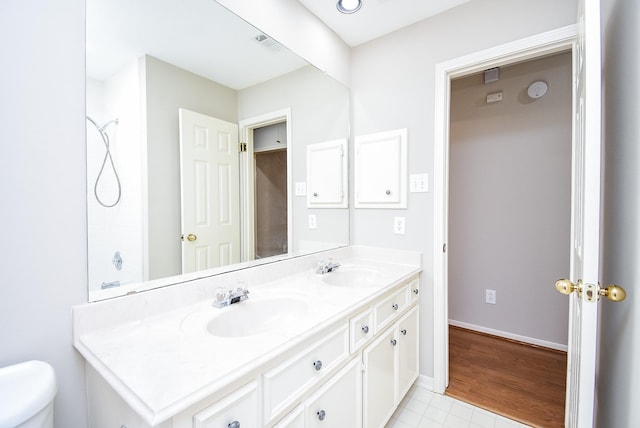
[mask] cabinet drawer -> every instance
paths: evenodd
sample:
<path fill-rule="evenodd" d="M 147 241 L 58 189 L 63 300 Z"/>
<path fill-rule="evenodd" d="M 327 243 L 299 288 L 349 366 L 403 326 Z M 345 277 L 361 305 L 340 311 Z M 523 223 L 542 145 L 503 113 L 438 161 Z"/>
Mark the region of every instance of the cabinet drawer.
<path fill-rule="evenodd" d="M 357 351 L 365 342 L 373 336 L 373 309 L 367 309 L 367 310 L 350 319 L 350 352 L 353 353 Z"/>
<path fill-rule="evenodd" d="M 227 396 L 204 410 L 199 412 L 193 416 L 193 428 L 225 428 L 234 422 L 238 422 L 240 428 L 249 427 L 257 427 L 259 423 L 258 413 L 257 382 L 254 381 Z"/>
<path fill-rule="evenodd" d="M 361 428 L 362 410 L 361 406 L 362 400 L 362 375 L 360 359 L 355 359 L 334 376 L 307 400 L 305 406 L 306 421 L 305 428 Z"/>
<path fill-rule="evenodd" d="M 408 284 L 392 294 L 381 302 L 375 305 L 374 310 L 375 333 L 382 331 L 385 327 L 395 320 L 396 316 L 409 304 L 409 286 Z"/>
<path fill-rule="evenodd" d="M 419 300 L 420 287 L 419 286 L 419 279 L 417 278 L 411 281 L 408 286 L 409 288 L 410 298 L 410 302 L 413 303 Z"/>
<path fill-rule="evenodd" d="M 264 387 L 264 422 L 268 423 L 276 417 L 302 393 L 308 388 L 322 378 L 334 368 L 348 357 L 349 351 L 349 329 L 346 323 L 320 339 L 318 343 L 281 364 L 263 375 Z"/>
<path fill-rule="evenodd" d="M 273 428 L 305 428 L 304 419 L 304 409 L 303 405 L 299 405 L 279 422 Z"/>

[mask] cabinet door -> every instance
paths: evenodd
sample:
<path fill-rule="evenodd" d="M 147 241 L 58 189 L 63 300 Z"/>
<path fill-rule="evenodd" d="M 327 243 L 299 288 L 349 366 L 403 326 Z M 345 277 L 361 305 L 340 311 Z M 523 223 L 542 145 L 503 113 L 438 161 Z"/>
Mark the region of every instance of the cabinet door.
<path fill-rule="evenodd" d="M 407 129 L 397 130 L 355 137 L 355 146 L 354 175 L 355 181 L 355 208 L 407 208 Z"/>
<path fill-rule="evenodd" d="M 362 399 L 361 367 L 359 359 L 355 359 L 333 377 L 307 400 L 305 405 L 306 423 L 305 428 L 361 428 L 361 407 Z"/>
<path fill-rule="evenodd" d="M 399 395 L 397 398 L 399 402 L 404 396 L 418 376 L 419 369 L 418 322 L 418 307 L 416 306 L 409 311 L 398 323 L 398 391 Z"/>
<path fill-rule="evenodd" d="M 396 386 L 395 375 L 395 358 L 397 341 L 394 328 L 390 328 L 363 350 L 364 373 L 363 380 L 363 400 L 364 428 L 371 428 L 383 427 L 385 423 L 390 417 L 395 409 Z"/>
<path fill-rule="evenodd" d="M 327 142 L 307 145 L 307 208 L 344 208 L 348 207 L 347 186 L 347 167 L 348 163 L 346 153 L 347 141 L 344 139 Z"/>

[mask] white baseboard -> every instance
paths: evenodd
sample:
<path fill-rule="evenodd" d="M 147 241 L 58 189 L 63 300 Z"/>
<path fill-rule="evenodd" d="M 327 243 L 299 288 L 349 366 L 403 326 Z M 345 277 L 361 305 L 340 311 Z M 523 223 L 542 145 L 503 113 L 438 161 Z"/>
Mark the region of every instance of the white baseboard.
<path fill-rule="evenodd" d="M 566 352 L 567 350 L 567 345 L 560 344 L 543 340 L 528 337 L 502 331 L 454 320 L 449 319 L 449 323 L 450 325 L 476 331 L 526 343 Z"/>
<path fill-rule="evenodd" d="M 414 383 L 417 386 L 426 389 L 430 391 L 433 391 L 433 379 L 434 378 L 423 375 L 420 374 Z"/>

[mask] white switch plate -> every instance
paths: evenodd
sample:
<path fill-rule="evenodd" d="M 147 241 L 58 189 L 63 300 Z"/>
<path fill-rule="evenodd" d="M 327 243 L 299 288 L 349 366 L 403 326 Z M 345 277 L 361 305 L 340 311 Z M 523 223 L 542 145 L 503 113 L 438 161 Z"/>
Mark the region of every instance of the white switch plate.
<path fill-rule="evenodd" d="M 429 191 L 429 185 L 428 176 L 427 172 L 422 174 L 414 174 L 410 175 L 410 193 L 421 193 Z"/>
<path fill-rule="evenodd" d="M 298 196 L 305 196 L 306 194 L 306 182 L 296 182 L 295 185 L 295 195 Z"/>
<path fill-rule="evenodd" d="M 496 290 L 494 290 L 486 289 L 486 294 L 485 299 L 486 303 L 491 304 L 496 304 Z"/>
<path fill-rule="evenodd" d="M 487 95 L 486 102 L 489 103 L 499 102 L 503 100 L 503 93 L 502 91 L 500 92 L 492 93 Z"/>
<path fill-rule="evenodd" d="M 308 215 L 308 223 L 309 229 L 316 229 L 317 227 L 316 215 L 315 214 L 312 214 Z"/>
<path fill-rule="evenodd" d="M 405 234 L 405 217 L 395 217 L 394 220 L 394 233 L 397 234 Z"/>

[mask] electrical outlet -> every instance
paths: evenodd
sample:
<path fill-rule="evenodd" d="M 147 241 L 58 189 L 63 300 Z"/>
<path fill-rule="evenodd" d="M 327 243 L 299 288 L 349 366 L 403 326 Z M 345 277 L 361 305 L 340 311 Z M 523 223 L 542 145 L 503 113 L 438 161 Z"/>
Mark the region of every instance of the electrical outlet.
<path fill-rule="evenodd" d="M 316 215 L 315 214 L 312 214 L 308 215 L 308 225 L 309 229 L 316 229 L 317 227 Z"/>
<path fill-rule="evenodd" d="M 395 217 L 394 220 L 394 233 L 397 234 L 405 234 L 405 217 Z"/>
<path fill-rule="evenodd" d="M 494 290 L 486 289 L 486 293 L 485 298 L 486 303 L 491 304 L 496 304 L 496 290 Z"/>

